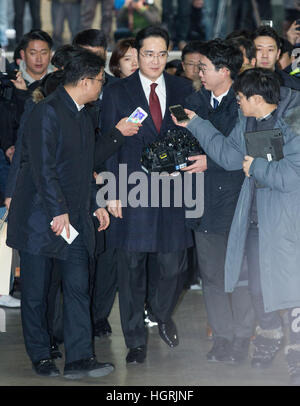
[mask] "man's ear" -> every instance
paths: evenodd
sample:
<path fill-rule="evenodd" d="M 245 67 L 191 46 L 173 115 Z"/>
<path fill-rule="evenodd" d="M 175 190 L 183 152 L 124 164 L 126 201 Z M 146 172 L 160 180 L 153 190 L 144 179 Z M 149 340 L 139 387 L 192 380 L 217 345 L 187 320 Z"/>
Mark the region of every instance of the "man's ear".
<path fill-rule="evenodd" d="M 250 62 L 250 66 L 251 64 L 253 68 L 254 67 L 256 66 L 256 58 L 252 58 Z"/>
<path fill-rule="evenodd" d="M 260 95 L 253 95 L 253 96 L 255 103 L 256 104 L 258 105 L 262 103 L 263 101 L 264 103 L 264 98 Z"/>
<path fill-rule="evenodd" d="M 20 50 L 20 55 L 23 61 L 24 59 L 25 61 L 25 53 L 23 49 Z"/>

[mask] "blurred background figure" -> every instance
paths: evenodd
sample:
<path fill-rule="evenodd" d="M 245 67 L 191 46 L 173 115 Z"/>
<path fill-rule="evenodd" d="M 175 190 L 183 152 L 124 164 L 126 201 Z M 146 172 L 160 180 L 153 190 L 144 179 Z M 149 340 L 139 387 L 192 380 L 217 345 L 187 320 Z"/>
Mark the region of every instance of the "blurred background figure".
<path fill-rule="evenodd" d="M 52 35 L 53 40 L 54 44 L 54 49 L 59 48 L 63 43 L 62 36 L 64 29 L 64 24 L 65 20 L 67 20 L 72 39 L 72 41 L 79 30 L 80 22 L 80 6 L 81 0 L 52 0 L 51 7 L 51 14 L 53 30 Z"/>
<path fill-rule="evenodd" d="M 122 78 L 129 76 L 138 68 L 138 64 L 137 51 L 135 47 L 135 38 L 128 38 L 119 40 L 113 50 L 110 60 L 109 64 L 109 68 L 111 72 L 115 77 Z"/>
<path fill-rule="evenodd" d="M 170 61 L 166 64 L 165 70 L 168 74 L 175 75 L 179 67 L 180 69 L 180 66 L 182 70 L 182 63 L 180 59 L 174 59 Z"/>
<path fill-rule="evenodd" d="M 108 42 L 109 47 L 112 40 L 111 36 L 112 28 L 112 24 L 114 12 L 114 0 L 100 0 L 101 4 L 101 28 L 104 32 Z M 81 0 L 80 27 L 80 31 L 86 30 L 92 28 L 93 23 L 96 11 L 97 3 L 98 5 L 99 0 Z"/>
<path fill-rule="evenodd" d="M 7 23 L 7 0 L 0 0 L 0 44 L 2 48 L 5 48 L 6 47 L 8 43 L 6 35 Z"/>
<path fill-rule="evenodd" d="M 205 28 L 205 32 L 206 40 L 210 40 L 216 37 L 225 38 L 227 31 L 227 16 L 228 0 L 205 0 L 203 8 L 203 23 Z"/>
<path fill-rule="evenodd" d="M 138 31 L 144 28 L 149 25 L 158 24 L 161 22 L 161 18 L 159 10 L 152 0 L 125 0 L 123 6 L 119 9 L 117 17 L 117 28 L 114 34 L 115 42 L 122 38 L 126 38 L 128 37 L 135 36 Z"/>
<path fill-rule="evenodd" d="M 189 40 L 204 40 L 205 38 L 205 31 L 203 23 L 203 10 L 204 0 L 193 0 L 192 3 L 191 7 L 190 22 L 188 37 Z"/>
<path fill-rule="evenodd" d="M 186 44 L 188 40 L 188 36 L 190 24 L 191 6 L 191 0 L 176 0 L 176 6 L 174 7 L 174 0 L 162 0 L 162 21 L 164 28 L 168 31 L 171 41 L 171 45 L 174 49 L 179 48 L 177 49 L 182 50 Z"/>
<path fill-rule="evenodd" d="M 30 8 L 30 12 L 32 20 L 31 29 L 41 29 L 40 6 L 40 0 L 18 0 L 14 0 L 14 8 L 15 14 L 14 23 L 14 27 L 16 31 L 16 43 L 19 43 L 24 33 L 23 25 L 23 21 L 25 9 L 25 5 L 26 1 L 29 3 Z"/>

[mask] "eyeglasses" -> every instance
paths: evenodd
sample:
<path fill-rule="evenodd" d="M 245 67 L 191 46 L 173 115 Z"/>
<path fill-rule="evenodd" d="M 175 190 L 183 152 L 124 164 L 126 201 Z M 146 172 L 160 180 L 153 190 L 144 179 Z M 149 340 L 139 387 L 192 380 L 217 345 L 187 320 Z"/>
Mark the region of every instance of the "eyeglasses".
<path fill-rule="evenodd" d="M 184 61 L 184 65 L 189 68 L 191 69 L 193 68 L 197 68 L 195 69 L 200 70 L 200 65 L 199 63 L 185 62 Z"/>
<path fill-rule="evenodd" d="M 167 58 L 168 56 L 168 52 L 166 51 L 162 51 L 156 54 L 154 52 L 150 51 L 143 51 L 145 52 L 140 52 L 140 56 L 141 54 L 145 59 L 149 61 L 154 60 L 154 58 L 158 58 L 159 60 L 163 60 Z"/>
<path fill-rule="evenodd" d="M 89 77 L 86 79 L 95 80 L 99 82 L 103 85 L 105 82 L 105 76 L 103 75 L 102 79 L 93 78 Z"/>

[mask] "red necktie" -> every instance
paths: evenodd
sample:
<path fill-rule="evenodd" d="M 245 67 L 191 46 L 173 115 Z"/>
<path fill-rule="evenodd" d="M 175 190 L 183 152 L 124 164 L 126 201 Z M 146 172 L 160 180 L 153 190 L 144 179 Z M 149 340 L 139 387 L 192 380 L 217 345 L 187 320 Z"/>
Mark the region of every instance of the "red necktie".
<path fill-rule="evenodd" d="M 161 108 L 160 104 L 159 99 L 155 91 L 155 89 L 157 85 L 157 83 L 153 83 L 150 85 L 151 89 L 149 100 L 149 107 L 152 118 L 158 133 L 160 132 L 160 130 L 162 122 L 162 117 Z"/>

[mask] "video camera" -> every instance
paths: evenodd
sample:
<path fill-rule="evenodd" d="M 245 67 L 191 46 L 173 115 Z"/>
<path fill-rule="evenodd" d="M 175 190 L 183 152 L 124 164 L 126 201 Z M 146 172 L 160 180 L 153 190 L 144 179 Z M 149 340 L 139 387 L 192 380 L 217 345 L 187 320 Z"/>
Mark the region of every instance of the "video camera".
<path fill-rule="evenodd" d="M 165 172 L 172 173 L 193 164 L 193 161 L 189 161 L 188 157 L 205 153 L 204 152 L 199 143 L 191 134 L 188 130 L 183 129 L 168 130 L 166 137 L 165 137 L 145 147 L 142 154 L 141 161 L 141 165 L 143 170 L 148 173 L 155 172 Z"/>
<path fill-rule="evenodd" d="M 16 74 L 15 70 L 10 72 L 0 72 L 0 97 L 1 97 L 6 100 L 11 100 L 12 95 L 14 86 L 12 82 L 11 83 L 11 79 L 16 80 Z"/>

